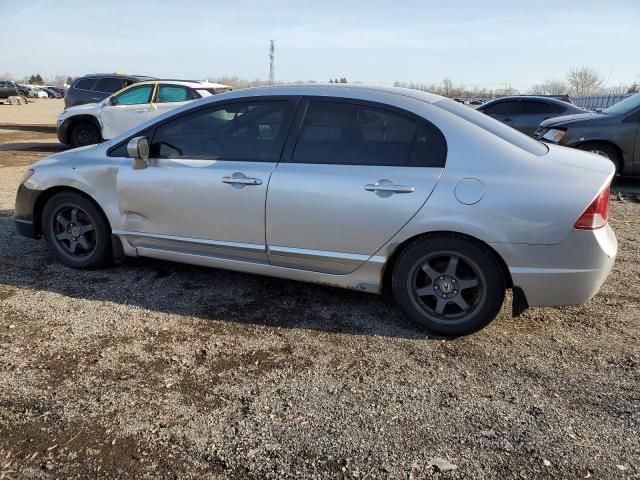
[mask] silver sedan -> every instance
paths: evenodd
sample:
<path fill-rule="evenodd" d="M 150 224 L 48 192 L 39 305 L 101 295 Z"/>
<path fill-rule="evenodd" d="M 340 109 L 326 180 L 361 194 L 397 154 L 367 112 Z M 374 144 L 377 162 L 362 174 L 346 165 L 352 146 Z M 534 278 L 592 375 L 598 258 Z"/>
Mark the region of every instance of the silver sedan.
<path fill-rule="evenodd" d="M 406 89 L 344 86 L 289 86 L 240 90 L 197 101 L 143 124 L 110 141 L 49 156 L 30 167 L 19 186 L 14 217 L 18 232 L 33 238 L 44 237 L 60 261 L 73 268 L 95 268 L 126 256 L 141 256 L 306 281 L 376 293 L 388 287 L 403 310 L 419 325 L 443 335 L 465 335 L 486 326 L 501 310 L 507 288 L 513 291 L 512 311 L 515 316 L 530 306 L 557 306 L 584 303 L 596 294 L 612 268 L 617 250 L 617 239 L 607 222 L 609 186 L 615 171 L 611 161 L 590 153 L 542 144 L 466 106 L 438 96 Z"/>

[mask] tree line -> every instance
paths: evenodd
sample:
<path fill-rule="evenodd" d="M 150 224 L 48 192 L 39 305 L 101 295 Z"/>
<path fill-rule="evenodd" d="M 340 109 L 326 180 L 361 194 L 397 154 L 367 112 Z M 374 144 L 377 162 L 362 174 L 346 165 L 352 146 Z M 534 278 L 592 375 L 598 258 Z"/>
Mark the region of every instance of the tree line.
<path fill-rule="evenodd" d="M 629 84 L 610 87 L 605 87 L 605 80 L 598 70 L 587 66 L 571 67 L 566 75 L 565 79 L 550 79 L 540 84 L 533 85 L 527 93 L 545 95 L 562 95 L 581 96 L 615 94 L 634 93 L 640 92 L 640 85 L 637 80 Z M 507 84 L 501 89 L 474 88 L 470 89 L 463 86 L 455 86 L 450 78 L 445 78 L 441 84 L 420 84 L 395 81 L 394 86 L 410 88 L 428 92 L 451 98 L 477 98 L 482 99 L 513 95 L 519 93 Z"/>
<path fill-rule="evenodd" d="M 568 94 L 575 96 L 582 96 L 633 93 L 638 93 L 640 90 L 640 86 L 637 81 L 627 85 L 621 85 L 610 87 L 606 87 L 604 78 L 597 69 L 586 66 L 580 67 L 571 67 L 566 75 L 565 79 L 550 79 L 541 84 L 532 85 L 529 93 L 538 94 L 547 94 L 551 95 Z"/>

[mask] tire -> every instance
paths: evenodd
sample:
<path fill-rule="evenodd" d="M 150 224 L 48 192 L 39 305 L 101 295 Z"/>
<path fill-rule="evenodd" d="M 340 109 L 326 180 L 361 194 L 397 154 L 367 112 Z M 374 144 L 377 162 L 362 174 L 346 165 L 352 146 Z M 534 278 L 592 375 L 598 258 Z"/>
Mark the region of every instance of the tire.
<path fill-rule="evenodd" d="M 111 243 L 111 230 L 102 213 L 92 201 L 77 193 L 71 192 L 63 192 L 55 195 L 48 200 L 44 207 L 42 215 L 42 232 L 49 246 L 56 257 L 64 264 L 70 267 L 80 269 L 90 269 L 102 267 L 110 264 L 112 258 Z"/>
<path fill-rule="evenodd" d="M 581 145 L 577 147 L 578 149 L 591 152 L 609 159 L 614 165 L 616 169 L 616 174 L 621 173 L 622 168 L 622 161 L 619 154 L 613 146 L 607 143 L 601 142 L 589 142 Z"/>
<path fill-rule="evenodd" d="M 458 234 L 443 234 L 419 238 L 407 246 L 400 254 L 395 264 L 392 275 L 392 289 L 395 300 L 399 305 L 417 325 L 430 331 L 445 336 L 458 336 L 470 334 L 481 329 L 491 322 L 498 314 L 504 301 L 506 286 L 503 270 L 497 257 L 480 243 Z"/>
<path fill-rule="evenodd" d="M 88 122 L 81 122 L 74 126 L 71 131 L 70 138 L 70 144 L 75 148 L 99 143 L 101 138 L 100 132 L 96 126 Z"/>

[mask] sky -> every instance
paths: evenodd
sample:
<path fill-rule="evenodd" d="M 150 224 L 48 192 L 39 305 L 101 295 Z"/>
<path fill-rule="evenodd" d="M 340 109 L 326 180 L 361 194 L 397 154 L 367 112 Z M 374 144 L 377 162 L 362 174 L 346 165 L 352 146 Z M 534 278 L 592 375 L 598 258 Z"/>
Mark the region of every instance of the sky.
<path fill-rule="evenodd" d="M 350 81 L 388 85 L 396 81 L 436 84 L 448 76 L 456 86 L 498 88 L 508 85 L 521 91 L 549 79 L 564 79 L 570 67 L 586 65 L 597 68 L 610 87 L 640 81 L 640 0 L 481 1 L 427 0 L 326 0 L 322 1 L 288 0 L 207 0 L 155 1 L 115 0 L 0 0 L 0 11 L 4 11 L 0 37 L 0 74 L 7 72 L 19 78 L 36 73 L 46 76 L 60 74 L 76 76 L 94 72 L 122 72 L 174 78 L 200 79 L 234 75 L 246 79 L 269 78 L 268 40 L 276 40 L 275 80 L 287 82 L 312 80 L 326 82 L 331 78 L 346 77 Z"/>

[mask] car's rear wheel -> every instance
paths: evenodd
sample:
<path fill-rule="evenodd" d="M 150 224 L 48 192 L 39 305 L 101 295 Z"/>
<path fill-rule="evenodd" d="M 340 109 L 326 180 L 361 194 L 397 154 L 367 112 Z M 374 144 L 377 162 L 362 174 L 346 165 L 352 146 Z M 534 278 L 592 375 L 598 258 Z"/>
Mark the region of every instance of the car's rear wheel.
<path fill-rule="evenodd" d="M 111 259 L 110 236 L 110 229 L 102 214 L 93 202 L 81 195 L 73 192 L 65 192 L 54 195 L 45 205 L 42 216 L 42 231 L 46 240 L 56 257 L 67 266 L 84 269 L 101 267 L 107 265 Z"/>
<path fill-rule="evenodd" d="M 73 147 L 79 147 L 100 143 L 100 132 L 96 126 L 88 122 L 82 122 L 72 127 L 70 138 L 70 142 Z"/>
<path fill-rule="evenodd" d="M 610 160 L 614 165 L 616 169 L 616 173 L 620 173 L 622 164 L 620 156 L 616 150 L 612 145 L 606 143 L 600 142 L 589 142 L 578 146 L 578 149 L 591 152 L 604 157 Z"/>
<path fill-rule="evenodd" d="M 399 256 L 393 270 L 392 279 L 392 289 L 396 301 L 417 324 L 435 333 L 450 336 L 465 335 L 481 329 L 494 319 L 501 309 L 504 300 L 506 285 L 501 265 L 495 255 L 476 242 L 459 235 L 452 234 L 423 237 L 410 244 Z"/>

